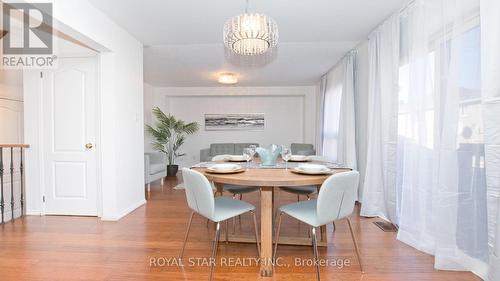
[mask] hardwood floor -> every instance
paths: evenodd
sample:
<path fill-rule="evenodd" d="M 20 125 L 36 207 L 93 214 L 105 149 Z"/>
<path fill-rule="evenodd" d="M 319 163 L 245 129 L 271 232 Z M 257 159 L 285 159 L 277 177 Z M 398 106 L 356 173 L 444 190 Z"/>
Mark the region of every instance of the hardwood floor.
<path fill-rule="evenodd" d="M 189 266 L 189 259 L 210 257 L 211 240 L 214 233 L 213 225 L 207 227 L 206 220 L 195 215 L 184 257 L 184 267 L 165 264 L 168 259 L 174 260 L 179 254 L 190 212 L 186 205 L 184 191 L 171 189 L 178 183 L 176 179 L 167 179 L 162 189 L 158 182 L 152 186 L 151 198 L 146 204 L 118 222 L 103 222 L 96 218 L 52 216 L 41 217 L 31 216 L 0 226 L 0 280 L 146 280 L 207 280 L 210 266 Z M 395 233 L 385 233 L 372 223 L 377 220 L 352 216 L 353 225 L 363 259 L 365 274 L 361 274 L 346 221 L 337 221 L 337 230 L 333 234 L 331 224 L 327 230 L 329 244 L 327 248 L 320 248 L 319 252 L 321 259 L 328 259 L 330 263 L 341 260 L 349 260 L 352 264 L 342 268 L 331 266 L 321 268 L 321 280 L 437 280 L 462 281 L 481 280 L 470 273 L 433 270 L 433 257 L 422 253 L 396 240 Z M 255 244 L 220 243 L 217 262 L 225 261 L 226 266 L 217 266 L 214 280 L 315 280 L 315 266 L 296 266 L 294 258 L 303 258 L 305 263 L 312 258 L 312 248 L 307 246 L 279 246 L 278 255 L 282 259 L 272 278 L 260 278 L 259 267 L 250 259 L 258 257 Z M 285 217 L 282 226 L 282 234 L 308 235 L 306 227 L 296 221 Z M 241 224 L 237 223 L 236 231 L 252 234 L 251 214 L 241 216 Z M 282 192 L 276 195 L 277 204 L 282 204 L 295 201 L 295 196 Z M 243 199 L 253 204 L 258 205 L 258 193 L 245 195 Z M 232 266 L 232 262 L 247 262 L 249 266 Z M 157 266 L 150 266 L 152 258 Z"/>

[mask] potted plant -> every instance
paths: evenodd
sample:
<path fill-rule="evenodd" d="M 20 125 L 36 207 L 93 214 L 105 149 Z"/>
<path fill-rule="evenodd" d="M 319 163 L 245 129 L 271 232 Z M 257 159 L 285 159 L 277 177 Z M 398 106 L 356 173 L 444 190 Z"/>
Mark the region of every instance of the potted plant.
<path fill-rule="evenodd" d="M 198 123 L 195 122 L 187 123 L 181 120 L 177 120 L 174 116 L 165 114 L 160 108 L 156 107 L 152 111 L 157 121 L 156 128 L 146 124 L 147 131 L 151 134 L 154 139 L 153 145 L 153 149 L 165 153 L 168 162 L 167 169 L 167 176 L 175 176 L 178 171 L 178 165 L 175 165 L 176 158 L 186 154 L 178 152 L 184 142 L 187 135 L 191 135 L 198 131 L 199 127 Z"/>

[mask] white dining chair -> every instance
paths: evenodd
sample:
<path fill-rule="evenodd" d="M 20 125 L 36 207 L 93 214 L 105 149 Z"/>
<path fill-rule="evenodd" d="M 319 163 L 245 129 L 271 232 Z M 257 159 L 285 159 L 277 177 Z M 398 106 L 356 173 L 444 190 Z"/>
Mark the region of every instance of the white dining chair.
<path fill-rule="evenodd" d="M 239 199 L 241 200 L 243 195 L 244 194 L 257 191 L 261 189 L 259 187 L 245 186 L 244 186 L 225 184 L 224 186 L 224 190 L 231 193 L 234 200 L 236 197 L 236 195 L 239 195 Z M 226 161 L 229 159 L 230 155 L 217 155 L 212 158 L 212 162 Z"/>
<path fill-rule="evenodd" d="M 280 189 L 286 192 L 294 194 L 297 196 L 297 202 L 300 201 L 300 195 L 305 195 L 307 198 L 307 200 L 310 200 L 310 196 L 318 192 L 318 187 L 316 186 L 298 186 L 296 187 L 281 187 Z M 317 155 L 311 155 L 307 157 L 309 161 L 320 162 L 328 162 L 327 158 L 323 156 Z"/>
<path fill-rule="evenodd" d="M 228 241 L 228 220 L 232 218 L 248 212 L 252 213 L 254 225 L 256 243 L 259 257 L 260 257 L 260 248 L 258 236 L 257 221 L 254 211 L 256 207 L 246 202 L 225 197 L 214 197 L 211 186 L 207 178 L 199 172 L 183 167 L 182 171 L 187 202 L 189 207 L 192 211 L 189 219 L 180 257 L 182 260 L 193 217 L 195 213 L 216 223 L 216 227 L 215 236 L 213 242 L 211 260 L 215 260 L 220 233 L 220 223 L 225 221 L 226 241 Z M 215 263 L 212 263 L 209 280 L 212 280 Z"/>
<path fill-rule="evenodd" d="M 249 193 L 257 191 L 261 190 L 260 189 L 259 187 L 249 186 L 242 186 L 238 185 L 224 184 L 223 189 L 223 190 L 228 192 L 232 194 L 232 198 L 236 200 L 236 196 L 239 196 L 239 200 L 243 200 L 243 195 Z M 214 162 L 227 161 L 231 155 L 217 155 L 212 158 L 213 163 Z M 236 225 L 235 218 L 233 218 L 233 234 L 234 232 L 236 227 L 234 226 Z"/>
<path fill-rule="evenodd" d="M 317 192 L 318 188 L 317 186 L 294 186 L 292 187 L 280 187 L 280 190 L 284 191 L 288 193 L 295 194 L 297 197 L 297 202 L 301 201 L 300 200 L 300 195 L 305 195 L 308 201 L 309 200 L 311 199 L 311 195 L 315 194 Z"/>
<path fill-rule="evenodd" d="M 310 226 L 312 234 L 312 242 L 315 261 L 318 261 L 318 254 L 316 232 L 317 228 L 337 220 L 345 218 L 347 221 L 361 270 L 363 272 L 362 262 L 360 256 L 358 247 L 349 216 L 353 213 L 356 199 L 357 189 L 359 181 L 359 174 L 356 170 L 332 175 L 323 183 L 316 199 L 294 203 L 279 207 L 279 218 L 276 233 L 276 242 L 274 252 L 274 260 L 276 259 L 281 223 L 282 215 L 286 214 Z M 316 279 L 320 281 L 319 263 L 315 262 L 316 266 Z"/>

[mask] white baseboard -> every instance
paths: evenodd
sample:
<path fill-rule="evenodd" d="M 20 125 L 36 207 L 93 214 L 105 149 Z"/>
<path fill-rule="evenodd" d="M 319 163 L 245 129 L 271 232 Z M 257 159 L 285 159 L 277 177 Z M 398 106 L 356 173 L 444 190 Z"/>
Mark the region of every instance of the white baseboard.
<path fill-rule="evenodd" d="M 40 216 L 42 215 L 40 210 L 26 210 L 26 215 L 35 216 Z"/>
<path fill-rule="evenodd" d="M 130 206 L 114 216 L 105 216 L 101 217 L 101 220 L 106 221 L 117 221 L 119 220 L 143 205 L 146 204 L 147 200 L 143 199 L 131 205 Z"/>

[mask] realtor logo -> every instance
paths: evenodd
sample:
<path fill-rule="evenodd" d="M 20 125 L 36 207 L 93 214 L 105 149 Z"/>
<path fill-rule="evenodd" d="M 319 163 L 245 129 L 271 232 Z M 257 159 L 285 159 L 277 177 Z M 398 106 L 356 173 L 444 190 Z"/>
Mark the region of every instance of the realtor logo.
<path fill-rule="evenodd" d="M 55 56 L 53 56 L 53 30 L 52 3 L 3 3 L 2 7 L 3 12 L 2 29 L 4 36 L 2 39 L 2 66 L 8 68 L 42 68 L 53 67 Z"/>
<path fill-rule="evenodd" d="M 52 32 L 52 3 L 3 3 L 3 25 L 4 29 L 7 33 L 3 42 L 3 50 L 4 54 L 52 54 L 53 41 Z"/>

